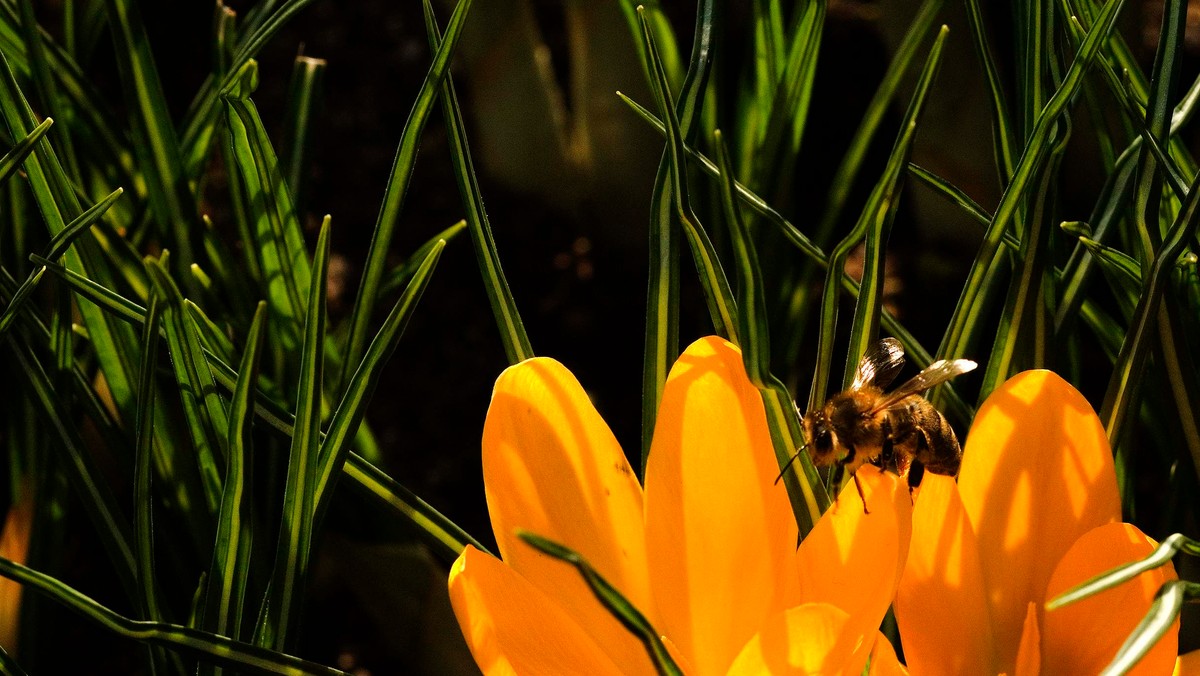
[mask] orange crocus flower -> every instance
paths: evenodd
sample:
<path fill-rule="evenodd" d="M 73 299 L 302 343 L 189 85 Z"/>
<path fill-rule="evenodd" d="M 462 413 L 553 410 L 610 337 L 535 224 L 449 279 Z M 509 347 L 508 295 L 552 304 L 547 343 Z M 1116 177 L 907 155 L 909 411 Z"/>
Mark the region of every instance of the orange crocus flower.
<path fill-rule="evenodd" d="M 747 379 L 737 347 L 712 336 L 690 345 L 671 370 L 663 396 L 642 488 L 619 446 L 572 373 L 552 359 L 531 359 L 507 369 L 497 381 L 483 433 L 483 468 L 488 506 L 502 561 L 468 546 L 452 568 L 448 581 L 453 607 L 472 654 L 485 674 L 654 674 L 654 668 L 642 645 L 601 606 L 573 568 L 538 552 L 515 537 L 518 528 L 534 532 L 576 550 L 651 621 L 679 666 L 688 674 L 860 674 L 869 657 L 874 673 L 898 673 L 902 668 L 877 628 L 893 596 L 907 553 L 911 516 L 910 497 L 902 482 L 869 466 L 859 472 L 871 511 L 865 515 L 852 487 L 796 550 L 797 531 L 784 488 L 774 482 L 778 472 L 758 390 Z"/>
<path fill-rule="evenodd" d="M 1119 587 L 1059 610 L 1044 611 L 1044 603 L 1071 587 L 1113 567 L 1145 557 L 1156 545 L 1134 526 L 1120 522 L 1121 510 L 1111 453 L 1103 427 L 1087 401 L 1070 385 L 1050 371 L 1029 371 L 1013 377 L 986 399 L 969 431 L 958 485 L 950 478 L 926 474 L 914 507 L 910 553 L 895 604 L 907 665 L 915 674 L 1074 674 L 1097 673 L 1108 664 L 1149 607 L 1159 586 L 1176 576 L 1170 566 L 1151 571 Z M 1169 674 L 1176 659 L 1178 623 L 1137 666 L 1137 673 Z"/>

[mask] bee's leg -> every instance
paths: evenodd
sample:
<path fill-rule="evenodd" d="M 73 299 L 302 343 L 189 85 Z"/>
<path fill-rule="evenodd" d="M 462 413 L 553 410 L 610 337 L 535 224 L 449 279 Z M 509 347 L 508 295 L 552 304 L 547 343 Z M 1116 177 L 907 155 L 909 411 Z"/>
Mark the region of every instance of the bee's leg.
<path fill-rule="evenodd" d="M 907 474 L 907 481 L 911 498 L 913 491 L 919 487 L 922 481 L 925 470 L 923 463 L 914 459 L 912 461 Z"/>
<path fill-rule="evenodd" d="M 834 507 L 837 508 L 837 502 L 840 491 L 842 481 L 844 477 L 845 466 L 841 464 L 835 464 L 832 468 L 829 479 L 830 483 L 827 488 L 827 492 L 833 492 L 835 502 Z"/>
<path fill-rule="evenodd" d="M 862 500 L 864 514 L 869 514 L 869 511 L 866 498 L 860 480 L 857 475 L 857 473 L 853 473 L 852 476 L 856 488 L 860 496 L 861 502 Z"/>

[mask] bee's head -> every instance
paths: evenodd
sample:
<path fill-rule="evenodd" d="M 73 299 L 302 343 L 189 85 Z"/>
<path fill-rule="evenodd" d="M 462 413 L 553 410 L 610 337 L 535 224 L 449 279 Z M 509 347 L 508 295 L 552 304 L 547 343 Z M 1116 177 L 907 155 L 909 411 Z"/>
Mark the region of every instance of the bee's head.
<path fill-rule="evenodd" d="M 806 414 L 802 420 L 802 424 L 809 452 L 814 464 L 819 466 L 832 464 L 839 459 L 835 455 L 835 439 L 824 410 L 814 410 Z"/>

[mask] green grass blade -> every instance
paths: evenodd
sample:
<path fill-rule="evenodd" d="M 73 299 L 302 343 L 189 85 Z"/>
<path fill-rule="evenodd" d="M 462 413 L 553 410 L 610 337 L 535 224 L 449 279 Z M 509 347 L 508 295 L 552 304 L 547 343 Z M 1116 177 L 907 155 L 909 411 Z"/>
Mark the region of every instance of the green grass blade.
<path fill-rule="evenodd" d="M 908 30 L 898 47 L 856 130 L 834 174 L 827 200 L 827 205 L 815 230 L 814 239 L 819 242 L 826 242 L 839 221 L 870 145 L 915 57 L 919 52 L 919 47 L 933 26 L 944 0 L 925 0 L 918 10 Z"/>
<path fill-rule="evenodd" d="M 1079 88 L 1085 74 L 1112 30 L 1124 0 L 1109 0 L 1078 51 L 1061 84 L 1039 114 L 1026 146 L 1013 171 L 1012 179 L 1004 191 L 994 216 L 974 261 L 938 353 L 941 358 L 966 354 L 968 345 L 976 336 L 966 333 L 965 329 L 970 313 L 981 311 L 990 305 L 991 286 L 984 285 L 984 280 L 998 251 L 1003 234 L 1009 225 L 1033 179 L 1044 165 L 1048 154 L 1051 132 Z"/>
<path fill-rule="evenodd" d="M 295 644 L 305 589 L 312 540 L 313 510 L 319 457 L 321 393 L 324 354 L 330 226 L 328 217 L 320 232 L 314 257 L 312 282 L 308 300 L 302 347 L 298 356 L 299 372 L 295 404 L 295 426 L 289 453 L 281 523 L 270 590 L 262 624 L 256 634 L 258 644 L 281 650 Z"/>
<path fill-rule="evenodd" d="M 644 472 L 658 409 L 668 373 L 679 354 L 680 230 L 674 226 L 674 198 L 670 181 L 671 156 L 665 148 L 657 170 L 652 192 L 649 227 L 650 264 L 648 268 L 648 284 L 642 382 L 641 451 L 640 471 Z M 684 139 L 693 138 L 699 125 L 701 106 L 711 68 L 715 28 L 715 1 L 703 0 L 698 6 L 691 56 L 676 105 L 676 114 Z M 649 82 L 654 80 L 645 40 L 641 38 L 644 13 L 638 14 L 632 2 L 621 2 Z M 655 31 L 656 43 L 660 48 L 660 60 L 666 59 L 665 69 L 670 77 L 672 58 L 677 62 L 677 50 L 672 33 L 663 41 L 663 31 Z M 666 21 L 660 12 L 649 10 L 649 20 L 656 26 Z"/>
<path fill-rule="evenodd" d="M 136 567 L 130 524 L 120 510 L 108 484 L 97 480 L 104 475 L 95 464 L 76 427 L 62 416 L 61 404 L 64 400 L 28 345 L 8 337 L 9 351 L 21 372 L 25 375 L 31 394 L 39 406 L 50 434 L 64 455 L 62 464 L 65 468 L 77 495 L 81 500 L 129 598 L 138 598 L 138 587 L 135 582 Z"/>
<path fill-rule="evenodd" d="M 141 170 L 140 175 L 146 184 L 149 200 L 163 237 L 167 237 L 180 256 L 184 265 L 199 261 L 199 234 L 202 230 L 194 197 L 190 190 L 185 172 L 178 138 L 169 113 L 146 31 L 136 4 L 131 0 L 105 0 L 126 105 L 130 115 L 134 154 Z"/>
<path fill-rule="evenodd" d="M 0 674 L 4 674 L 4 676 L 28 676 L 27 672 L 0 646 Z"/>
<path fill-rule="evenodd" d="M 1111 663 L 1101 672 L 1101 676 L 1116 676 L 1130 672 L 1138 663 L 1174 625 L 1180 614 L 1184 603 L 1200 599 L 1200 584 L 1183 580 L 1174 580 L 1163 585 L 1157 593 L 1154 601 L 1146 615 L 1123 644 Z"/>
<path fill-rule="evenodd" d="M 0 183 L 6 180 L 19 168 L 26 158 L 34 149 L 39 141 L 47 132 L 53 124 L 53 118 L 46 118 L 27 135 L 14 145 L 0 160 Z"/>
<path fill-rule="evenodd" d="M 650 70 L 655 76 L 651 83 L 667 128 L 667 142 L 670 171 L 668 179 L 671 190 L 675 215 L 681 223 L 691 250 L 715 332 L 737 343 L 737 310 L 727 278 L 708 236 L 692 209 L 687 187 L 686 164 L 682 130 L 674 111 L 666 75 L 647 23 L 643 21 L 643 38 L 646 42 L 646 52 L 651 59 Z"/>
<path fill-rule="evenodd" d="M 382 285 L 380 292 L 381 296 L 387 296 L 398 291 L 406 286 L 415 273 L 422 265 L 434 247 L 442 246 L 438 243 L 444 240 L 447 244 L 464 231 L 468 225 L 464 219 L 435 235 L 423 244 L 398 267 L 392 271 Z"/>
<path fill-rule="evenodd" d="M 797 466 L 798 472 L 784 474 L 785 483 L 802 539 L 810 532 L 829 505 L 829 498 L 809 456 L 802 452 L 794 463 L 793 458 L 803 442 L 799 415 L 791 396 L 782 383 L 770 371 L 769 327 L 761 269 L 752 238 L 742 218 L 735 199 L 732 166 L 727 148 L 718 130 L 714 140 L 722 176 L 721 197 L 727 221 L 730 225 L 737 267 L 740 347 L 748 376 L 759 390 L 762 398 L 775 454 L 781 471 L 792 464 Z"/>
<path fill-rule="evenodd" d="M 405 291 L 392 310 L 365 353 L 363 360 L 347 383 L 341 400 L 329 421 L 326 434 L 319 447 L 314 494 L 313 518 L 318 527 L 349 452 L 349 445 L 361 422 L 384 367 L 394 352 L 413 312 L 431 278 L 445 245 L 445 240 L 439 240 L 422 262 Z"/>
<path fill-rule="evenodd" d="M 270 308 L 276 319 L 274 323 L 285 346 L 294 350 L 300 330 L 305 299 L 309 292 L 311 273 L 304 243 L 303 234 L 273 148 L 256 109 L 249 96 L 257 88 L 257 65 L 251 60 L 237 73 L 232 85 L 223 92 L 225 118 L 229 131 L 230 156 L 234 159 L 248 202 L 249 214 L 253 221 L 254 237 L 252 246 L 259 252 L 259 265 L 267 287 L 264 291 Z"/>
<path fill-rule="evenodd" d="M 468 226 L 475 249 L 477 263 L 484 281 L 484 285 L 509 363 L 514 364 L 534 356 L 533 349 L 503 271 L 471 159 L 463 120 L 452 78 L 447 74 L 441 84 L 441 100 L 451 151 L 451 157 L 462 201 L 467 213 Z M 459 18 L 459 11 L 472 0 L 460 0 L 447 29 L 445 42 L 439 35 L 431 4 L 426 0 L 422 4 L 424 11 L 427 35 L 431 48 L 441 54 L 445 45 L 449 44 Z"/>
<path fill-rule="evenodd" d="M 1190 185 L 1188 197 L 1158 250 L 1149 273 L 1145 279 L 1134 317 L 1110 379 L 1100 416 L 1113 447 L 1120 446 L 1125 425 L 1131 412 L 1137 413 L 1131 406 L 1138 390 L 1158 319 L 1158 313 L 1162 297 L 1177 261 L 1188 243 L 1193 241 L 1200 218 L 1200 172 Z"/>
<path fill-rule="evenodd" d="M 253 542 L 253 504 L 250 492 L 253 461 L 251 446 L 252 401 L 266 319 L 266 301 L 258 304 L 247 338 L 230 404 L 228 436 L 229 459 L 224 480 L 213 559 L 207 579 L 207 595 L 204 626 L 216 634 L 241 639 L 243 610 L 250 574 L 251 549 Z"/>
<path fill-rule="evenodd" d="M 358 364 L 366 347 L 369 327 L 375 305 L 381 295 L 380 290 L 387 267 L 387 256 L 415 165 L 421 133 L 433 109 L 435 98 L 443 81 L 447 76 L 450 60 L 459 40 L 473 0 L 459 0 L 447 28 L 446 39 L 434 51 L 434 57 L 404 126 L 373 233 L 350 320 L 350 331 L 344 356 L 344 368 L 347 372 L 352 364 Z M 477 230 L 483 226 L 478 223 L 479 214 L 475 214 L 475 223 L 472 227 L 473 241 L 478 238 Z M 347 380 L 351 374 L 343 371 L 341 381 Z M 454 123 L 448 116 L 448 127 Z"/>
<path fill-rule="evenodd" d="M 1000 179 L 1001 185 L 1006 185 L 1015 171 L 1018 138 L 1011 121 L 1004 88 L 995 59 L 990 46 L 979 0 L 966 0 L 965 5 L 973 42 L 985 75 L 991 105 L 994 152 L 997 164 L 1001 171 Z"/>
<path fill-rule="evenodd" d="M 1163 540 L 1152 553 L 1140 560 L 1119 566 L 1091 578 L 1063 592 L 1047 602 L 1045 607 L 1048 612 L 1069 605 L 1134 579 L 1143 573 L 1168 564 L 1180 551 L 1195 556 L 1200 556 L 1200 541 L 1193 540 L 1180 533 L 1175 533 Z"/>
<path fill-rule="evenodd" d="M 326 60 L 302 56 L 298 56 L 295 60 L 288 91 L 284 122 L 284 141 L 280 157 L 287 186 L 295 204 L 297 213 L 304 214 L 304 201 L 310 155 L 309 151 L 313 120 L 319 112 L 323 91 L 324 74 L 326 66 Z"/>
<path fill-rule="evenodd" d="M 321 676 L 346 676 L 345 672 L 280 653 L 267 650 L 219 636 L 168 623 L 135 621 L 120 615 L 54 578 L 0 557 L 0 575 L 16 581 L 49 598 L 114 634 L 149 645 L 162 646 L 197 659 L 225 666 L 247 673 L 292 676 L 308 675 Z"/>
<path fill-rule="evenodd" d="M 949 29 L 944 25 L 939 32 L 929 53 L 883 174 L 868 199 L 860 218 L 867 221 L 865 231 L 865 252 L 860 290 L 852 324 L 843 385 L 849 385 L 858 362 L 878 337 L 881 313 L 884 277 L 884 254 L 899 201 L 899 193 L 927 96 L 940 69 L 942 52 Z"/>
<path fill-rule="evenodd" d="M 647 618 L 610 583 L 606 580 L 578 553 L 560 544 L 526 531 L 521 531 L 517 534 L 524 542 L 540 552 L 574 566 L 597 599 L 615 618 L 641 641 L 660 676 L 682 676 L 684 672 L 674 661 L 662 641 L 662 634 L 653 627 Z"/>
<path fill-rule="evenodd" d="M 208 513 L 215 514 L 220 504 L 222 459 L 226 456 L 222 436 L 228 424 L 224 404 L 216 390 L 195 329 L 184 308 L 182 295 L 159 260 L 147 259 L 147 268 L 159 293 L 165 301 L 163 322 L 171 357 L 171 361 L 203 485 Z"/>
<path fill-rule="evenodd" d="M 135 535 L 137 575 L 141 593 L 137 599 L 140 613 L 145 619 L 160 622 L 165 620 L 159 593 L 154 554 L 153 483 L 153 429 L 155 398 L 155 376 L 157 368 L 158 340 L 161 312 L 158 295 L 154 294 L 150 299 L 142 336 L 143 349 L 140 373 L 136 431 L 135 473 L 134 478 Z M 158 648 L 151 648 L 152 669 L 154 673 L 168 673 L 173 666 L 175 673 L 182 673 L 183 666 L 177 655 L 172 655 Z"/>

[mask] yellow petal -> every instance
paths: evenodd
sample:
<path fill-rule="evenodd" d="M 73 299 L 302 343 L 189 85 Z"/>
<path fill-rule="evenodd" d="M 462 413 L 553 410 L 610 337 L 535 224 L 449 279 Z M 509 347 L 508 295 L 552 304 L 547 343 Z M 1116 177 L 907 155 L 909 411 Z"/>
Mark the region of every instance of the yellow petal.
<path fill-rule="evenodd" d="M 937 674 L 995 673 L 992 651 L 993 642 L 975 533 L 964 511 L 953 478 L 926 473 L 913 509 L 912 538 L 905 569 L 894 605 L 907 663 L 916 673 Z M 955 636 L 953 649 L 947 649 L 947 639 Z"/>
<path fill-rule="evenodd" d="M 738 349 L 725 341 L 711 336 L 691 344 L 671 369 L 659 411 L 646 473 L 646 534 L 653 591 L 662 622 L 658 629 L 669 636 L 700 674 L 721 673 L 768 616 L 783 608 L 781 588 L 788 571 L 797 533 L 783 484 L 773 484 L 778 471 L 759 394 L 746 377 Z"/>
<path fill-rule="evenodd" d="M 452 606 L 471 652 L 480 668 L 486 676 L 514 674 L 528 675 L 539 674 L 552 675 L 572 673 L 607 674 L 639 673 L 629 669 L 619 668 L 592 638 L 552 600 L 501 561 L 468 546 L 452 567 L 449 578 L 449 589 Z"/>
<path fill-rule="evenodd" d="M 483 433 L 483 469 L 488 507 L 501 554 L 505 562 L 562 607 L 623 665 L 645 658 L 641 644 L 600 605 L 575 569 L 538 552 L 514 537 L 515 528 L 525 529 L 568 546 L 579 553 L 653 622 L 655 617 L 647 578 L 641 487 L 613 435 L 594 408 L 580 384 L 566 368 L 551 359 L 537 357 L 509 368 L 498 378 Z"/>
<path fill-rule="evenodd" d="M 1038 676 L 1041 672 L 1041 664 L 1042 645 L 1036 604 L 1030 603 L 1027 607 L 1017 654 L 1014 675 L 1019 676 Z M 1059 673 L 1048 669 L 1047 674 Z"/>
<path fill-rule="evenodd" d="M 760 676 L 764 674 L 775 676 L 813 674 L 827 675 L 860 673 L 863 665 L 858 663 L 856 670 L 851 664 L 852 656 L 863 641 L 861 636 L 846 631 L 850 617 L 838 607 L 822 603 L 799 605 L 773 615 L 761 630 L 750 639 L 739 653 L 728 671 L 729 676 Z"/>
<path fill-rule="evenodd" d="M 892 643 L 880 632 L 876 637 L 870 655 L 869 676 L 907 676 L 909 672 L 905 665 L 900 664 Z"/>
<path fill-rule="evenodd" d="M 1195 650 L 1179 656 L 1176 660 L 1174 670 L 1172 676 L 1195 676 L 1200 674 L 1200 650 Z"/>
<path fill-rule="evenodd" d="M 967 439 L 958 487 L 966 513 L 975 529 L 994 629 L 998 670 L 1012 673 L 1028 602 L 1040 602 L 1054 566 L 1075 540 L 1091 528 L 1120 519 L 1120 507 L 1110 449 L 1101 423 L 1086 400 L 1070 385 L 1050 371 L 1031 371 L 1017 375 L 997 389 L 979 409 Z"/>
<path fill-rule="evenodd" d="M 1115 656 L 1121 646 L 1149 609 L 1156 593 L 1163 584 L 1176 578 L 1173 565 L 1168 565 L 1143 573 L 1133 580 L 1069 606 L 1045 612 L 1043 622 L 1043 663 L 1046 673 L 1099 673 Z M 1121 522 L 1098 527 L 1081 537 L 1064 556 L 1051 577 L 1046 594 L 1047 600 L 1088 579 L 1117 566 L 1145 558 L 1157 545 L 1134 526 Z M 1178 650 L 1178 619 L 1173 627 L 1130 673 L 1139 674 L 1165 674 L 1172 668 Z"/>
<path fill-rule="evenodd" d="M 863 489 L 869 514 L 864 511 L 863 503 L 853 482 L 849 482 L 840 494 L 835 505 L 822 518 L 801 544 L 796 554 L 800 603 L 828 603 L 844 609 L 850 617 L 850 632 L 859 636 L 873 637 L 895 595 L 897 586 L 908 552 L 912 521 L 912 507 L 906 483 L 893 474 L 882 472 L 874 466 L 865 465 L 856 473 Z M 860 656 L 865 664 L 867 656 L 865 652 Z"/>

